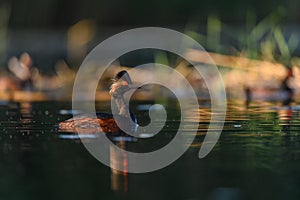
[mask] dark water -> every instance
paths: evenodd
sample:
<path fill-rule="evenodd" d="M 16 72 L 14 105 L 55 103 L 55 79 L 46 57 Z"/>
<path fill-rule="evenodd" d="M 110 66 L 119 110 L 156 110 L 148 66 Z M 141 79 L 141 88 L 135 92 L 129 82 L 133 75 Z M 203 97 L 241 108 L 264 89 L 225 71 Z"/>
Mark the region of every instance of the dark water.
<path fill-rule="evenodd" d="M 182 157 L 170 165 L 158 171 L 141 174 L 129 174 L 113 170 L 102 164 L 89 154 L 75 134 L 58 131 L 57 123 L 70 117 L 71 102 L 12 103 L 2 102 L 0 106 L 0 199 L 92 199 L 162 199 L 203 200 L 268 199 L 300 199 L 300 138 L 299 134 L 300 126 L 300 108 L 296 106 L 289 108 L 279 107 L 275 104 L 260 102 L 251 104 L 247 110 L 242 103 L 234 102 L 229 103 L 226 121 L 219 141 L 210 154 L 202 160 L 198 158 L 199 149 L 209 122 L 210 112 L 208 103 L 201 103 L 201 118 L 198 133 L 193 144 Z M 177 130 L 180 114 L 174 102 L 163 102 L 167 105 L 168 117 L 167 126 L 155 137 L 148 140 L 144 139 L 126 144 L 132 151 L 148 151 L 161 148 L 172 139 Z M 150 102 L 134 102 L 131 106 L 141 124 L 145 124 L 149 121 L 145 107 Z M 109 102 L 98 102 L 97 110 L 109 111 Z"/>

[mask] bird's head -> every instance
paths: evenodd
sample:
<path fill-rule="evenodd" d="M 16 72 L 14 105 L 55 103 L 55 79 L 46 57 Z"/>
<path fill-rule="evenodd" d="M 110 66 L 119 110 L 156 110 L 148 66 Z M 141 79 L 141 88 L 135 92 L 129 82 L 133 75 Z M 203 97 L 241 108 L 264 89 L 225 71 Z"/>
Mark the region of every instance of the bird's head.
<path fill-rule="evenodd" d="M 128 86 L 129 85 L 132 84 L 132 81 L 127 71 L 125 70 L 123 70 L 121 71 L 116 74 L 114 79 L 113 80 L 114 83 L 119 82 L 126 82 Z"/>
<path fill-rule="evenodd" d="M 133 89 L 132 86 L 132 81 L 127 71 L 125 70 L 121 70 L 123 71 L 118 72 L 115 76 L 113 80 L 113 84 L 111 85 L 110 94 L 111 95 L 113 96 L 118 95 L 122 95 L 127 91 L 131 89 Z"/>

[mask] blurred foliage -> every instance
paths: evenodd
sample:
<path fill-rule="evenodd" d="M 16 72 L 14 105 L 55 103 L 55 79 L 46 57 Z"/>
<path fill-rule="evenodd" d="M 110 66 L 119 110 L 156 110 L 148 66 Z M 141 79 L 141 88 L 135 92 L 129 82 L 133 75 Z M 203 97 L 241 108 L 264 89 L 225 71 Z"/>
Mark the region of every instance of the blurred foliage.
<path fill-rule="evenodd" d="M 213 16 L 208 16 L 207 25 L 207 32 L 206 34 L 195 31 L 197 27 L 194 23 L 187 26 L 186 34 L 190 36 L 202 44 L 207 50 L 225 54 L 232 54 L 245 56 L 249 58 L 280 62 L 290 68 L 291 60 L 295 60 L 297 58 L 297 48 L 299 45 L 299 35 L 295 32 L 291 32 L 283 31 L 284 23 L 283 23 L 288 11 L 280 6 L 269 14 L 260 20 L 259 21 L 255 11 L 249 10 L 246 13 L 246 21 L 244 26 L 240 26 L 237 30 L 234 26 L 223 23 L 219 17 L 215 15 Z"/>
<path fill-rule="evenodd" d="M 90 0 L 86 1 L 76 0 L 45 0 L 41 1 L 31 0 L 16 1 L 10 0 L 2 0 L 0 4 L 0 53 L 4 52 L 0 58 L 0 64 L 5 65 L 4 59 L 26 50 L 31 54 L 37 65 L 48 70 L 53 67 L 56 60 L 70 56 L 70 42 L 66 43 L 69 28 L 74 26 L 83 19 L 90 19 L 93 23 L 90 33 L 81 33 L 86 35 L 83 42 L 90 41 L 81 48 L 82 52 L 72 52 L 80 58 L 92 48 L 94 43 L 101 41 L 110 35 L 132 27 L 151 26 L 160 26 L 186 30 L 186 33 L 198 41 L 209 51 L 234 55 L 244 54 L 250 58 L 273 60 L 287 63 L 291 59 L 296 60 L 294 55 L 297 50 L 299 38 L 296 33 L 289 34 L 281 24 L 297 23 L 300 19 L 298 9 L 300 5 L 300 0 L 267 0 L 263 1 L 255 0 L 226 0 L 222 1 L 216 0 L 207 1 L 185 0 L 162 1 L 158 0 L 147 1 L 131 0 L 116 0 L 106 1 Z M 52 38 L 47 41 L 47 50 L 40 43 L 51 34 Z M 22 33 L 22 29 L 34 30 L 28 35 Z M 46 30 L 61 30 L 62 32 L 56 35 Z M 119 27 L 119 30 L 107 31 L 106 27 Z M 34 44 L 24 42 L 34 38 Z M 6 45 L 10 47 L 5 56 Z M 22 43 L 12 43 L 21 39 Z M 77 59 L 76 63 L 81 63 L 81 59 Z M 97 38 L 101 33 L 103 38 Z M 12 42 L 7 45 L 6 41 Z M 10 34 L 8 38 L 7 30 Z M 67 36 L 62 37 L 63 33 Z"/>
<path fill-rule="evenodd" d="M 147 25 L 159 26 L 160 25 L 183 25 L 191 20 L 195 20 L 205 22 L 208 15 L 217 14 L 225 23 L 244 23 L 244 15 L 250 7 L 255 13 L 257 20 L 259 20 L 276 8 L 281 5 L 290 11 L 286 17 L 287 20 L 296 22 L 300 19 L 298 10 L 300 3 L 298 0 L 267 0 L 263 1 L 257 0 L 247 0 L 243 1 L 237 0 L 225 0 L 221 1 L 217 0 L 204 1 L 192 0 L 179 0 L 167 1 L 153 0 L 149 1 L 131 0 L 116 0 L 106 1 L 90 0 L 86 1 L 78 0 L 45 0 L 41 1 L 33 0 L 24 0 L 20 1 L 4 0 L 3 2 L 9 4 L 12 9 L 10 17 L 10 27 L 35 27 L 39 28 L 64 27 L 69 26 L 84 18 L 90 18 L 95 20 L 98 25 L 110 26 Z"/>
<path fill-rule="evenodd" d="M 0 63 L 3 63 L 5 58 L 4 56 L 6 51 L 7 42 L 8 26 L 8 22 L 10 11 L 10 6 L 7 4 L 5 4 L 1 5 L 0 3 Z"/>

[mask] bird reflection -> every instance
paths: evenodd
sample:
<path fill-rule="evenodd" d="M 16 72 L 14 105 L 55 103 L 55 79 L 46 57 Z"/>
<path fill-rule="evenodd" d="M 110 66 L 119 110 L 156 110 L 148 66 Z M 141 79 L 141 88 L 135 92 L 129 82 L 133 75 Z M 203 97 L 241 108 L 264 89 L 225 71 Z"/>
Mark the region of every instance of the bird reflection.
<path fill-rule="evenodd" d="M 20 105 L 21 120 L 22 122 L 26 122 L 31 121 L 33 117 L 32 110 L 32 103 L 30 102 L 21 102 Z"/>
<path fill-rule="evenodd" d="M 127 192 L 128 190 L 128 160 L 126 152 L 121 153 L 123 154 L 118 154 L 113 146 L 110 146 L 110 157 L 111 177 L 111 189 L 114 191 L 118 191 Z M 125 149 L 126 147 L 126 141 L 123 140 L 116 143 L 116 145 L 120 148 Z M 116 168 L 121 168 L 122 170 L 123 171 L 116 170 Z"/>
<path fill-rule="evenodd" d="M 281 123 L 280 124 L 282 125 L 284 133 L 287 134 L 291 133 L 290 132 L 291 122 L 293 118 L 293 112 L 291 106 L 289 106 L 284 109 L 282 109 L 278 110 L 278 116 Z"/>

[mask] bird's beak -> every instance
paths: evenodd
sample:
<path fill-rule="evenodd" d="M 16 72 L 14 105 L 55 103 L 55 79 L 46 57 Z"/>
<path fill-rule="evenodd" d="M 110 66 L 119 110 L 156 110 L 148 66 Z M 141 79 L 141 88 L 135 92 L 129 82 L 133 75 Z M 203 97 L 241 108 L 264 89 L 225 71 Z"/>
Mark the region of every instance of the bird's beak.
<path fill-rule="evenodd" d="M 130 87 L 132 89 L 142 89 L 142 86 L 139 86 L 135 84 L 131 84 Z"/>

